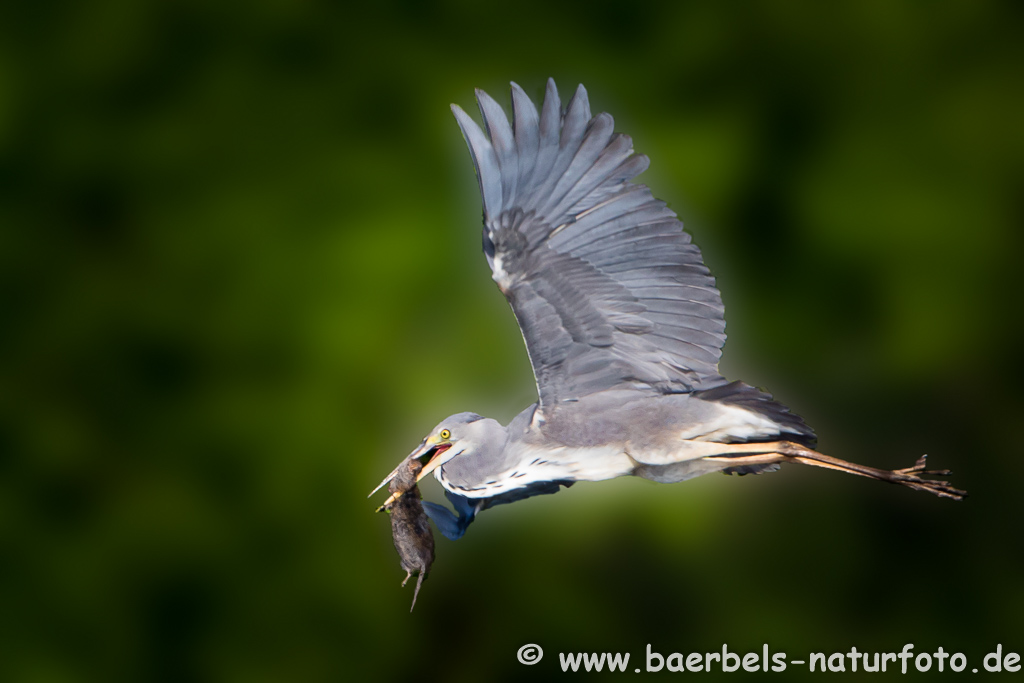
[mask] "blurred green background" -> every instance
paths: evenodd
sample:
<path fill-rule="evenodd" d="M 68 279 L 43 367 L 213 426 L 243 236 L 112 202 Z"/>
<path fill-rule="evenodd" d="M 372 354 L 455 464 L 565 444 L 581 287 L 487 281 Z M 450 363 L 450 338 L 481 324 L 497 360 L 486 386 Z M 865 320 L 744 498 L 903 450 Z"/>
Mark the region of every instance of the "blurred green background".
<path fill-rule="evenodd" d="M 0 21 L 0 680 L 35 682 L 436 680 L 467 681 L 559 678 L 557 652 L 630 652 L 638 665 L 648 642 L 660 653 L 770 648 L 791 654 L 860 650 L 962 651 L 974 667 L 996 645 L 1024 652 L 1024 550 L 1021 543 L 1021 257 L 1024 240 L 1024 50 L 1020 4 L 992 2 L 512 4 L 382 2 L 356 5 L 295 1 L 161 3 L 99 0 L 3 4 Z M 437 561 L 412 616 L 387 521 L 365 495 L 444 415 L 470 409 L 506 421 L 536 397 L 521 337 L 479 251 L 480 205 L 470 159 L 447 105 L 472 109 L 477 85 L 506 103 L 509 79 L 538 99 L 549 75 L 567 96 L 578 81 L 654 161 L 644 180 L 681 215 L 720 282 L 729 321 L 724 373 L 770 389 L 817 428 L 824 452 L 884 468 L 908 467 L 924 451 L 972 495 L 964 504 L 806 467 L 745 479 L 714 476 L 670 486 L 629 479 L 593 484 L 486 512 L 458 544 L 438 537 Z M 529 669 L 514 659 L 524 643 L 540 643 L 547 657 Z"/>

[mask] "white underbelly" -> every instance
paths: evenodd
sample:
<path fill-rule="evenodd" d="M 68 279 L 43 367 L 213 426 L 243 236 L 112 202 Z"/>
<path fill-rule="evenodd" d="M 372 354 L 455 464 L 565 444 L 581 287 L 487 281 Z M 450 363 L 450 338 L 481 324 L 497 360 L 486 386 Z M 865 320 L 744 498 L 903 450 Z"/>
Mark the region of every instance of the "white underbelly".
<path fill-rule="evenodd" d="M 524 445 L 518 453 L 518 461 L 516 465 L 493 475 L 487 480 L 471 484 L 456 484 L 445 476 L 443 466 L 435 471 L 435 477 L 447 489 L 460 495 L 475 498 L 495 496 L 539 482 L 564 481 L 599 481 L 631 474 L 635 465 L 634 461 L 617 446 L 575 448 L 575 447 L 537 448 Z"/>

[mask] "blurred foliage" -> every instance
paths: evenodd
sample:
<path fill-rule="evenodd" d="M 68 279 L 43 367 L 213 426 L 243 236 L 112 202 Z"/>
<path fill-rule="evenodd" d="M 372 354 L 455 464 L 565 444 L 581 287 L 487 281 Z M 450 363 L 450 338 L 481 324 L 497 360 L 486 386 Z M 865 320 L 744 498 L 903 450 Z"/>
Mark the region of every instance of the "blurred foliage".
<path fill-rule="evenodd" d="M 1005 2 L 810 2 L 581 4 L 230 2 L 5 2 L 0 13 L 0 679 L 14 681 L 293 681 L 556 678 L 559 651 L 681 652 L 770 648 L 795 653 L 944 647 L 978 660 L 997 644 L 1024 651 L 1024 551 L 1020 545 L 1021 290 L 1024 68 L 1020 4 Z M 608 110 L 654 163 L 644 179 L 681 214 L 720 281 L 730 324 L 724 372 L 770 389 L 818 428 L 823 451 L 875 466 L 904 467 L 925 451 L 973 495 L 964 505 L 828 472 L 793 469 L 762 477 L 707 477 L 671 487 L 630 479 L 601 483 L 488 511 L 458 544 L 438 539 L 438 560 L 411 617 L 388 525 L 365 494 L 441 417 L 472 409 L 506 421 L 535 397 L 519 333 L 478 252 L 480 206 L 470 161 L 447 104 L 471 105 L 474 85 L 501 96 L 512 78 L 538 98 L 549 75 L 567 92 L 583 81 L 596 111 Z M 515 662 L 517 648 L 540 642 L 548 656 L 529 670 Z"/>

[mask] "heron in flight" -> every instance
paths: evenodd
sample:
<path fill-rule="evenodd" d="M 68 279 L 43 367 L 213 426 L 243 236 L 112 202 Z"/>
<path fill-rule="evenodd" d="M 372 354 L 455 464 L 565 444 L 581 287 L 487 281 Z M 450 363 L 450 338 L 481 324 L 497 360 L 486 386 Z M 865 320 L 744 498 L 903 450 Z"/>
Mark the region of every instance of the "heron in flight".
<path fill-rule="evenodd" d="M 419 478 L 433 472 L 455 509 L 424 502 L 427 513 L 446 537 L 459 539 L 478 513 L 490 507 L 560 490 L 578 481 L 600 481 L 630 474 L 663 483 L 678 482 L 712 472 L 747 474 L 776 470 L 780 463 L 800 463 L 868 477 L 958 500 L 966 493 L 927 475 L 949 475 L 945 470 L 927 470 L 924 456 L 910 468 L 888 471 L 849 462 L 817 452 L 815 432 L 798 416 L 759 388 L 723 378 L 717 367 L 726 335 L 721 297 L 698 249 L 675 214 L 646 187 L 631 180 L 648 168 L 648 157 L 634 153 L 631 137 L 614 132 L 613 118 L 605 112 L 592 117 L 586 90 L 580 85 L 563 109 L 555 83 L 549 79 L 540 112 L 518 84 L 511 83 L 512 124 L 496 101 L 479 89 L 475 92 L 484 123 L 483 131 L 457 104 L 451 107 L 471 152 L 483 205 L 483 250 L 497 286 L 507 299 L 521 329 L 536 380 L 538 400 L 505 425 L 474 413 L 459 413 L 442 420 L 409 456 L 424 463 Z M 376 490 L 395 477 L 397 467 Z"/>

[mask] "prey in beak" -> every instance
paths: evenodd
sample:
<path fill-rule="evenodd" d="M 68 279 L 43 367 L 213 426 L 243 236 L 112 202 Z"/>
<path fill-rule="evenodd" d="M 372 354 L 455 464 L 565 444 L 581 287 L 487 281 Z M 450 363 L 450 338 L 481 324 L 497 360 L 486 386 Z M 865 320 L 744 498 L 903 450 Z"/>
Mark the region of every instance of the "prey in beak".
<path fill-rule="evenodd" d="M 372 495 L 392 481 L 398 473 L 400 468 L 413 459 L 417 460 L 422 464 L 422 468 L 416 478 L 417 482 L 433 471 L 441 464 L 442 454 L 451 448 L 452 444 L 447 441 L 443 441 L 432 435 L 424 440 L 419 447 L 412 452 L 370 493 L 368 497 Z M 401 496 L 402 491 L 391 495 L 375 512 L 379 512 L 388 508 L 395 500 Z"/>

